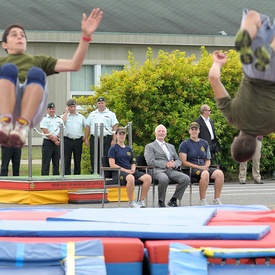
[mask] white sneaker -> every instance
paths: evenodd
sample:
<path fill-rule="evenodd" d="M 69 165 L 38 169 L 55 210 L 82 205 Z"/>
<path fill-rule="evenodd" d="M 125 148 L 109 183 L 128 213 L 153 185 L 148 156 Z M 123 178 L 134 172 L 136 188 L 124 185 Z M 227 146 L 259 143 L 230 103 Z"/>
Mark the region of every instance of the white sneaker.
<path fill-rule="evenodd" d="M 222 203 L 220 199 L 221 198 L 217 198 L 213 200 L 213 204 L 216 205 L 222 205 Z"/>
<path fill-rule="evenodd" d="M 140 208 L 138 204 L 133 200 L 132 201 L 128 203 L 130 209 L 131 208 Z"/>
<path fill-rule="evenodd" d="M 208 206 L 209 205 L 206 200 L 207 199 L 203 199 L 199 201 L 200 206 Z"/>
<path fill-rule="evenodd" d="M 144 200 L 140 200 L 142 201 L 138 201 L 137 204 L 139 207 L 140 208 L 145 208 L 146 206 Z"/>
<path fill-rule="evenodd" d="M 10 144 L 15 147 L 22 147 L 25 145 L 26 139 L 28 135 L 29 127 L 29 125 L 23 125 L 17 122 L 16 123 L 14 129 L 10 133 L 9 141 L 10 139 Z"/>
<path fill-rule="evenodd" d="M 13 125 L 11 120 L 8 116 L 6 120 L 5 118 L 7 117 L 3 118 L 2 118 L 0 122 L 0 144 L 3 145 L 8 145 L 9 141 L 10 130 L 11 131 L 13 127 Z"/>

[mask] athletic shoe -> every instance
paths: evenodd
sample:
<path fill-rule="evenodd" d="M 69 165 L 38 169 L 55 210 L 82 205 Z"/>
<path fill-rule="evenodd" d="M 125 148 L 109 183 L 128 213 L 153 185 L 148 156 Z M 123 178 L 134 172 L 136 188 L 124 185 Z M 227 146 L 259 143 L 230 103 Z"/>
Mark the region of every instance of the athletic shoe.
<path fill-rule="evenodd" d="M 207 199 L 203 199 L 199 201 L 199 205 L 202 206 L 208 206 L 209 205 L 206 200 Z"/>
<path fill-rule="evenodd" d="M 240 59 L 243 64 L 251 64 L 253 61 L 253 53 L 251 48 L 252 40 L 249 34 L 246 30 L 240 29 L 236 35 L 235 40 L 235 44 L 236 50 L 240 52 Z"/>
<path fill-rule="evenodd" d="M 268 67 L 269 66 L 271 57 L 269 53 L 267 48 L 263 46 L 256 48 L 256 49 L 254 53 L 257 59 L 256 58 L 255 67 L 258 71 L 265 72 Z"/>
<path fill-rule="evenodd" d="M 132 201 L 128 203 L 130 209 L 131 208 L 140 208 L 138 204 L 133 200 Z"/>
<path fill-rule="evenodd" d="M 9 139 L 10 131 L 12 130 L 13 126 L 12 122 L 10 117 L 2 117 L 0 121 L 0 144 L 3 145 L 8 145 L 9 143 Z"/>
<path fill-rule="evenodd" d="M 173 202 L 172 198 L 167 204 L 168 206 L 173 207 L 178 207 L 177 201 L 175 199 Z"/>
<path fill-rule="evenodd" d="M 142 201 L 138 201 L 137 204 L 139 207 L 140 208 L 145 208 L 146 206 L 144 200 L 140 200 Z"/>
<path fill-rule="evenodd" d="M 14 128 L 15 129 L 11 131 L 10 134 L 9 140 L 11 145 L 15 147 L 22 147 L 25 145 L 26 139 L 28 135 L 29 127 L 29 125 L 23 125 L 18 122 L 17 121 Z"/>
<path fill-rule="evenodd" d="M 217 198 L 213 200 L 213 204 L 216 205 L 222 205 L 220 198 Z"/>
<path fill-rule="evenodd" d="M 254 180 L 254 184 L 263 184 L 264 182 L 260 180 L 261 181 L 258 181 Z"/>

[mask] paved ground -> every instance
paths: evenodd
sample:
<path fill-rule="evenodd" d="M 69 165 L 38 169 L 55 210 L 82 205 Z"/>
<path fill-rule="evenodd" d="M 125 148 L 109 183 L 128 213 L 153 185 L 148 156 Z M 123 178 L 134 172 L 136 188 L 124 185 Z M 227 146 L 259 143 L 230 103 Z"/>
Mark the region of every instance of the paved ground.
<path fill-rule="evenodd" d="M 31 163 L 36 164 L 41 164 L 42 159 L 41 161 L 41 159 L 36 159 L 31 161 L 33 162 Z M 28 160 L 22 160 L 21 158 L 21 164 L 28 164 Z M 0 165 L 1 163 L 1 158 L 0 160 Z"/>
<path fill-rule="evenodd" d="M 42 159 L 41 161 L 41 159 L 36 159 L 31 161 L 33 162 L 31 163 L 36 164 L 41 164 Z M 28 164 L 28 160 L 21 160 L 21 164 Z"/>
<path fill-rule="evenodd" d="M 263 185 L 256 185 L 251 182 L 245 185 L 242 185 L 238 183 L 229 182 L 225 183 L 222 193 L 221 199 L 223 204 L 244 205 L 264 205 L 273 210 L 275 207 L 275 180 L 266 180 Z M 101 204 L 62 204 L 40 205 L 29 205 L 7 204 L 0 204 L 0 207 L 4 208 L 17 207 L 49 207 L 70 209 L 81 208 L 101 208 Z M 193 205 L 198 205 L 199 197 L 199 193 L 198 186 L 193 186 L 191 196 Z M 181 204 L 183 206 L 189 206 L 190 202 L 190 191 L 189 187 L 185 190 L 185 194 Z M 214 185 L 209 185 L 207 192 L 207 199 L 210 205 L 213 199 L 214 193 Z M 176 186 L 172 185 L 168 187 L 166 199 L 167 201 L 172 197 L 175 187 Z M 148 207 L 152 207 L 152 187 L 149 191 L 147 202 Z M 112 202 L 105 204 L 105 208 L 114 208 L 118 207 L 118 202 Z M 122 202 L 120 207 L 128 207 L 127 202 Z M 155 198 L 155 202 L 158 200 Z M 157 195 L 157 189 L 156 192 Z"/>

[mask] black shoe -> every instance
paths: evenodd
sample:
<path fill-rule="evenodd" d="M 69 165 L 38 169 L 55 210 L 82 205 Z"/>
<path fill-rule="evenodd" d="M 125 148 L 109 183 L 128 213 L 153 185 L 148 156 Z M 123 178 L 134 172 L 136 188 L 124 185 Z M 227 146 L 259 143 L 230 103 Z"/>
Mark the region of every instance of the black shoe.
<path fill-rule="evenodd" d="M 178 207 L 177 201 L 174 201 L 170 200 L 167 204 L 168 206 L 173 207 Z"/>
<path fill-rule="evenodd" d="M 256 49 L 254 53 L 257 58 L 256 62 L 255 63 L 255 67 L 258 71 L 265 72 L 268 67 L 270 62 L 270 58 L 271 58 L 267 48 L 263 46 Z"/>
<path fill-rule="evenodd" d="M 240 58 L 242 63 L 245 64 L 251 64 L 253 61 L 253 53 L 251 48 L 252 40 L 248 32 L 247 31 L 242 29 L 243 30 L 239 30 L 235 38 L 235 46 L 237 51 L 240 52 Z"/>
<path fill-rule="evenodd" d="M 246 182 L 239 182 L 239 184 L 246 184 Z"/>
<path fill-rule="evenodd" d="M 256 181 L 255 179 L 254 184 L 263 184 L 263 181 L 259 180 L 261 181 Z"/>
<path fill-rule="evenodd" d="M 160 200 L 159 199 L 158 205 L 160 208 L 165 207 L 166 207 L 164 202 Z"/>

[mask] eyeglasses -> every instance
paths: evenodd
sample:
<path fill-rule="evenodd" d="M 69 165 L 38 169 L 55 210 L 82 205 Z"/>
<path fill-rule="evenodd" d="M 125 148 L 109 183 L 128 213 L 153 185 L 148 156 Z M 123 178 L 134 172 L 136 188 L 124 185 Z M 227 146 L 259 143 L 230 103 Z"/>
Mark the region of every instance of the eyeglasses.
<path fill-rule="evenodd" d="M 211 112 L 211 110 L 204 110 L 207 111 Z"/>

